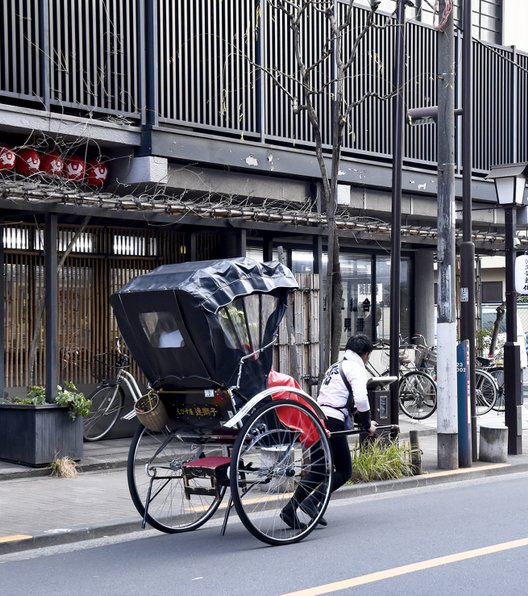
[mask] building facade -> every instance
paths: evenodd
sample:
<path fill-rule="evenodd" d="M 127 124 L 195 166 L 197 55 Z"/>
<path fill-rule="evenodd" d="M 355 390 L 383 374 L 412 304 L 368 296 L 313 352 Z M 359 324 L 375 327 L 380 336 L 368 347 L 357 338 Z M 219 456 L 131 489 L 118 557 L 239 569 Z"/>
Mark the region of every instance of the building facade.
<path fill-rule="evenodd" d="M 5 49 L 0 66 L 0 176 L 4 271 L 4 375 L 7 388 L 51 379 L 49 370 L 88 382 L 87 362 L 110 347 L 115 327 L 106 297 L 133 276 L 163 263 L 249 254 L 267 261 L 282 247 L 295 274 L 313 277 L 306 285 L 316 289 L 325 266 L 327 223 L 321 206 L 320 175 L 314 151 L 315 139 L 305 113 L 295 109 L 296 66 L 292 54 L 293 34 L 284 17 L 266 0 L 242 0 L 232 3 L 215 0 L 108 0 L 102 4 L 65 0 L 29 0 L 23 3 L 3 3 L 0 10 Z M 344 140 L 339 183 L 338 226 L 342 249 L 343 285 L 343 343 L 351 333 L 366 332 L 377 340 L 389 337 L 392 156 L 394 151 L 392 110 L 395 20 L 381 9 L 359 46 L 353 76 L 346 80 L 345 95 L 353 107 Z M 474 238 L 479 255 L 502 250 L 503 215 L 495 208 L 495 190 L 484 178 L 492 164 L 527 160 L 526 100 L 528 93 L 528 54 L 502 45 L 502 2 L 474 2 L 473 39 L 474 79 L 473 166 Z M 434 263 L 437 241 L 436 126 L 405 126 L 402 181 L 401 331 L 406 337 L 418 333 L 434 341 Z M 405 80 L 403 94 L 406 108 L 436 106 L 436 27 L 429 3 L 417 2 L 406 18 Z M 316 64 L 325 40 L 321 17 L 315 10 L 304 22 L 303 45 Z M 317 347 L 318 322 L 325 307 L 325 287 L 322 283 L 320 299 L 298 319 L 298 328 L 314 326 L 303 342 Z M 325 152 L 331 147 L 332 96 L 322 84 L 317 104 Z M 46 296 L 46 318 L 58 317 L 56 340 L 47 336 L 38 309 L 53 278 L 53 258 L 59 265 L 55 290 Z M 461 195 L 461 129 L 456 123 L 456 188 L 458 220 Z M 461 33 L 456 29 L 456 102 L 461 105 Z M 352 9 L 353 28 L 345 44 L 353 43 L 352 31 L 368 22 L 368 9 L 359 6 Z M 310 351 L 306 357 L 305 379 L 318 376 L 317 360 Z M 338 19 L 346 18 L 347 2 L 336 1 Z M 314 76 L 324 79 L 327 61 Z M 60 173 L 50 165 L 60 159 Z"/>

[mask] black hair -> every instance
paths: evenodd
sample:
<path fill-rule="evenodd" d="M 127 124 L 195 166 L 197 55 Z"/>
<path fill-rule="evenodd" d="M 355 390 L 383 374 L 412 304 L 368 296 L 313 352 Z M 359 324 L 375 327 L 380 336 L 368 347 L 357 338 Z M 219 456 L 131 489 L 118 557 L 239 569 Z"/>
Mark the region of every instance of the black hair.
<path fill-rule="evenodd" d="M 374 347 L 371 341 L 367 336 L 362 334 L 358 334 L 349 338 L 346 344 L 345 349 L 350 350 L 356 353 L 360 356 L 362 356 L 365 354 L 369 354 L 373 351 Z"/>

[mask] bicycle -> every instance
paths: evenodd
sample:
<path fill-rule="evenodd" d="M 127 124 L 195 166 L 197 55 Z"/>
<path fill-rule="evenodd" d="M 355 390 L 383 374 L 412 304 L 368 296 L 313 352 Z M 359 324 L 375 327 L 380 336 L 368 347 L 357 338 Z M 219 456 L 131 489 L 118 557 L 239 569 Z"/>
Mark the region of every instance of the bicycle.
<path fill-rule="evenodd" d="M 424 419 L 431 415 L 436 409 L 436 375 L 437 353 L 435 347 L 427 345 L 423 336 L 415 336 L 412 340 L 418 340 L 418 344 L 410 344 L 402 347 L 413 347 L 416 351 L 416 357 L 414 363 L 409 359 L 404 365 L 416 366 L 416 371 L 407 373 L 407 378 L 403 377 L 400 383 L 400 404 L 403 411 L 412 418 Z M 489 372 L 480 368 L 475 370 L 475 399 L 476 415 L 481 416 L 489 412 L 495 405 L 498 393 L 497 383 Z M 419 374 L 427 376 L 424 377 L 411 376 Z M 434 391 L 431 386 L 431 382 L 434 383 Z"/>
<path fill-rule="evenodd" d="M 434 348 L 424 345 L 424 352 L 420 353 L 418 344 L 402 344 L 399 349 L 412 349 L 415 353 L 414 360 L 404 354 L 399 357 L 400 366 L 406 369 L 399 382 L 399 401 L 401 410 L 409 417 L 413 419 L 423 420 L 431 416 L 437 410 L 437 384 L 431 371 L 436 368 L 436 354 Z"/>
<path fill-rule="evenodd" d="M 497 385 L 493 377 L 490 373 L 492 371 L 487 371 L 479 367 L 475 372 L 475 393 L 476 415 L 480 416 L 487 413 L 493 408 L 497 398 Z M 418 356 L 417 361 L 417 365 L 420 370 L 426 371 L 434 378 L 436 378 L 436 368 L 437 358 L 436 349 L 432 346 L 428 346 L 422 336 L 417 336 L 421 343 L 416 346 Z"/>
<path fill-rule="evenodd" d="M 135 404 L 142 395 L 136 380 L 131 373 L 125 370 L 130 364 L 130 359 L 128 355 L 122 352 L 119 337 L 115 341 L 116 347 L 115 360 L 112 365 L 108 365 L 109 354 L 101 354 L 96 357 L 97 365 L 111 374 L 97 375 L 104 378 L 96 390 L 89 398 L 92 403 L 91 414 L 84 419 L 84 425 L 83 436 L 85 441 L 97 441 L 108 435 L 115 425 L 123 408 L 125 400 L 125 387 Z M 124 416 L 125 420 L 133 417 L 134 411 Z"/>
<path fill-rule="evenodd" d="M 428 373 L 417 368 L 415 361 L 404 354 L 400 354 L 399 360 L 400 370 L 407 369 L 400 375 L 398 389 L 400 407 L 404 414 L 413 419 L 425 419 L 432 415 L 436 409 L 437 405 L 437 388 L 433 377 Z M 367 362 L 367 370 L 375 376 L 385 376 L 389 374 L 388 370 L 380 374 L 371 362 Z M 399 349 L 405 349 L 409 347 L 415 348 L 415 345 L 410 346 L 402 344 Z M 386 346 L 383 344 L 375 346 L 385 350 Z"/>
<path fill-rule="evenodd" d="M 483 370 L 493 377 L 495 382 L 497 395 L 494 403 L 492 409 L 498 412 L 504 412 L 505 408 L 504 381 L 504 370 L 503 366 L 495 364 L 495 360 L 491 358 L 477 357 L 477 360 L 480 366 L 479 370 Z"/>

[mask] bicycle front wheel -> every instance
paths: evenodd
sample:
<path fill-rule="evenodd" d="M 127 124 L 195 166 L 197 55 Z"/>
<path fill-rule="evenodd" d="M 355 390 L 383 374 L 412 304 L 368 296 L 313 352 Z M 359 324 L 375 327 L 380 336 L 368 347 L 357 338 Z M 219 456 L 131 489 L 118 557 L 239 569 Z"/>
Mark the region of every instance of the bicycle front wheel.
<path fill-rule="evenodd" d="M 432 415 L 436 409 L 437 405 L 437 387 L 433 378 L 426 373 L 418 371 L 413 371 L 403 375 L 399 383 L 399 401 L 402 411 L 411 418 L 416 419 L 425 419 Z"/>
<path fill-rule="evenodd" d="M 475 395 L 476 415 L 480 416 L 489 412 L 493 407 L 496 401 L 497 395 L 497 386 L 493 377 L 487 372 L 478 368 L 475 372 Z"/>
<path fill-rule="evenodd" d="M 91 413 L 83 420 L 83 436 L 86 441 L 94 441 L 99 440 L 106 436 L 114 426 L 122 409 L 124 402 L 124 393 L 119 385 L 111 385 L 99 388 L 90 398 L 91 404 Z"/>
<path fill-rule="evenodd" d="M 496 367 L 488 370 L 489 374 L 494 378 L 497 388 L 497 396 L 494 404 L 492 409 L 499 412 L 504 412 L 505 408 L 504 378 L 504 369 L 501 367 Z"/>
<path fill-rule="evenodd" d="M 159 433 L 154 433 L 140 426 L 132 439 L 127 464 L 127 477 L 130 494 L 136 508 L 145 521 L 158 530 L 168 533 L 176 533 L 190 531 L 198 528 L 213 516 L 220 504 L 227 486 L 227 471 L 224 486 L 219 485 L 211 478 L 200 474 L 196 467 L 188 466 L 191 462 L 195 464 L 207 456 L 222 455 L 222 449 L 219 445 L 210 447 L 205 451 L 206 445 L 195 443 L 165 430 Z"/>

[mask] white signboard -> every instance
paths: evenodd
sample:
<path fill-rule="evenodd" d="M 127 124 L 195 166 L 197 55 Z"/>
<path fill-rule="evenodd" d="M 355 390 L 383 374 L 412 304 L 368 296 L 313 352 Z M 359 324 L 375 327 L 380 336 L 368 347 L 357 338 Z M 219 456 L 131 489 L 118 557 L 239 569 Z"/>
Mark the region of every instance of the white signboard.
<path fill-rule="evenodd" d="M 516 258 L 515 265 L 515 288 L 517 293 L 526 295 L 528 292 L 528 255 L 521 255 Z"/>
<path fill-rule="evenodd" d="M 350 194 L 351 190 L 350 185 L 338 184 L 337 193 L 338 191 L 337 202 L 338 205 L 345 205 L 349 207 L 351 203 L 351 196 Z"/>

